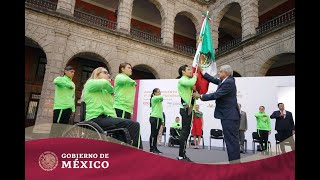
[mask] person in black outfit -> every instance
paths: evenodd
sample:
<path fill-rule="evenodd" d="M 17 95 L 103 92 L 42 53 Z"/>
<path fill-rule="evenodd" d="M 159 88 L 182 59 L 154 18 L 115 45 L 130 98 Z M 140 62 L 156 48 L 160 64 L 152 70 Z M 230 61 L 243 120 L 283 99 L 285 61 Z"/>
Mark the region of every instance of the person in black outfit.
<path fill-rule="evenodd" d="M 274 111 L 270 117 L 272 119 L 276 119 L 275 129 L 277 132 L 278 136 L 278 140 L 281 142 L 285 141 L 284 140 L 288 141 L 290 145 L 292 150 L 294 150 L 294 141 L 293 137 L 292 137 L 295 132 L 295 127 L 293 117 L 291 112 L 285 110 L 284 108 L 284 104 L 282 103 L 278 103 L 278 107 L 279 109 L 278 111 Z M 285 150 L 284 143 L 280 143 L 280 148 L 283 154 L 284 153 L 286 152 Z"/>

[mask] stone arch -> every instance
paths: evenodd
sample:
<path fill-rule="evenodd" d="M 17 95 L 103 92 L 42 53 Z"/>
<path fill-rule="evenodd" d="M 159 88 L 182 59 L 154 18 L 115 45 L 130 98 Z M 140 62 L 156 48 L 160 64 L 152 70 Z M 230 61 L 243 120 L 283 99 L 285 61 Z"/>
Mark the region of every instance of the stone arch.
<path fill-rule="evenodd" d="M 109 72 L 110 74 L 111 72 L 111 67 L 109 63 L 104 57 L 99 54 L 95 52 L 86 51 L 82 51 L 82 52 L 77 53 L 72 56 L 72 57 L 68 59 L 64 65 L 64 66 L 68 64 L 69 61 L 76 57 L 87 56 L 93 57 L 97 59 L 100 62 L 104 63 L 106 65 Z"/>
<path fill-rule="evenodd" d="M 149 2 L 154 4 L 159 11 L 160 12 L 161 20 L 161 35 L 160 33 L 161 38 L 164 38 L 164 34 L 166 30 L 165 27 L 166 21 L 165 23 L 167 16 L 167 14 L 164 7 L 166 7 L 165 5 L 166 1 L 165 3 L 164 0 L 149 0 Z"/>
<path fill-rule="evenodd" d="M 161 29 L 163 29 L 164 20 L 166 17 L 166 13 L 165 9 L 166 5 L 164 4 L 167 3 L 163 0 L 149 0 L 147 1 L 155 5 L 158 10 L 159 10 L 161 18 Z M 130 0 L 131 8 L 131 13 L 132 15 L 133 8 L 133 4 L 135 0 Z"/>
<path fill-rule="evenodd" d="M 234 75 L 240 75 L 240 78 L 241 76 L 242 78 L 245 73 L 244 72 L 244 66 L 242 62 L 241 63 L 242 56 L 241 58 L 242 54 L 241 52 L 241 54 L 237 54 L 236 56 L 231 57 L 227 59 L 222 59 L 222 60 L 220 59 L 217 65 L 218 65 L 217 68 L 219 68 L 223 65 L 230 65 L 232 67 Z M 239 77 L 239 76 L 235 76 L 238 77 Z M 239 58 L 236 58 L 237 57 Z M 232 59 L 234 60 L 231 60 Z M 221 61 L 223 62 L 220 62 Z"/>
<path fill-rule="evenodd" d="M 39 99 L 35 97 L 41 97 L 43 84 L 45 83 L 46 66 L 47 62 L 47 56 L 42 47 L 35 41 L 29 37 L 25 36 L 25 51 L 24 55 L 25 67 L 24 65 L 25 73 L 25 100 L 24 98 L 25 107 L 24 111 L 26 115 L 25 118 L 25 127 L 27 127 L 35 125 L 36 118 L 39 112 Z"/>
<path fill-rule="evenodd" d="M 213 28 L 217 28 L 214 30 L 218 30 L 219 25 L 221 20 L 225 14 L 229 9 L 232 4 L 235 3 L 239 4 L 241 9 L 241 13 L 243 10 L 243 4 L 242 6 L 243 1 L 241 0 L 220 0 L 220 2 L 218 2 L 214 3 L 211 7 L 209 11 L 214 13 L 211 15 L 213 16 L 213 20 L 214 24 Z M 242 17 L 242 12 L 241 15 Z"/>
<path fill-rule="evenodd" d="M 161 20 L 161 26 L 163 23 L 164 18 L 165 20 L 166 14 L 164 9 L 165 5 L 165 2 L 162 0 L 149 0 L 149 2 L 155 5 L 159 11 L 160 12 Z"/>
<path fill-rule="evenodd" d="M 27 38 L 36 43 L 39 47 L 44 53 L 46 57 L 47 61 L 48 64 L 48 55 L 49 55 L 51 54 L 47 52 L 50 52 L 49 48 L 46 43 L 42 40 L 40 40 L 44 38 L 39 38 L 39 36 L 32 36 L 31 34 L 25 34 L 25 38 Z M 25 32 L 27 33 L 27 31 Z"/>
<path fill-rule="evenodd" d="M 180 8 L 175 9 L 174 20 L 178 14 L 179 14 L 183 15 L 187 17 L 192 21 L 195 26 L 197 34 L 197 36 L 200 32 L 201 24 L 200 25 L 201 21 L 201 13 L 198 14 L 188 7 L 184 6 L 180 6 Z"/>
<path fill-rule="evenodd" d="M 275 62 L 274 58 L 273 60 L 272 58 L 281 54 L 288 53 L 295 53 L 295 39 L 293 38 L 288 41 L 285 41 L 274 45 L 262 50 L 259 52 L 255 54 L 257 54 L 255 59 L 257 59 L 257 62 L 260 67 L 259 72 L 258 70 L 258 75 L 263 76 L 267 73 L 268 70 Z"/>
<path fill-rule="evenodd" d="M 111 62 L 112 59 L 116 59 L 116 52 L 115 47 L 110 46 L 103 44 L 98 43 L 93 41 L 89 41 L 89 43 L 80 43 L 73 46 L 68 44 L 66 47 L 63 63 L 63 67 L 74 57 L 80 54 L 87 54 L 92 55 L 105 64 L 106 64 L 111 74 L 113 71 L 112 66 L 110 62 Z"/>
<path fill-rule="evenodd" d="M 167 12 L 163 9 L 166 9 L 163 7 L 167 7 L 165 5 L 166 2 L 163 0 L 147 0 L 151 3 L 154 4 L 159 11 L 160 13 L 161 18 L 164 19 L 162 18 L 166 17 L 166 13 L 164 12 Z M 131 6 L 131 9 L 133 9 L 133 4 L 135 0 L 130 0 L 129 2 Z M 119 5 L 122 1 L 124 0 L 119 0 Z"/>
<path fill-rule="evenodd" d="M 37 25 L 30 22 L 31 21 L 26 20 L 25 23 L 25 37 L 26 37 L 36 42 L 43 51 L 45 54 L 47 58 L 47 64 L 49 64 L 54 63 L 50 60 L 53 59 L 54 53 L 53 51 L 55 42 L 56 39 L 54 30 L 52 30 L 46 27 Z M 26 18 L 27 20 L 27 16 L 31 16 L 34 13 L 28 13 L 26 14 Z"/>
<path fill-rule="evenodd" d="M 138 67 L 143 68 L 149 71 L 154 75 L 156 79 L 160 79 L 160 76 L 156 70 L 157 69 L 153 67 L 152 64 L 148 63 L 144 64 L 140 63 L 135 63 L 137 64 L 131 64 L 132 66 L 132 68 Z"/>
<path fill-rule="evenodd" d="M 214 42 L 215 46 L 215 48 L 217 48 L 219 43 L 218 41 L 219 33 L 218 29 L 219 29 L 221 21 L 224 16 L 231 6 L 231 5 L 235 3 L 239 4 L 240 8 L 241 18 L 241 22 L 244 22 L 243 21 L 243 9 L 244 9 L 243 1 L 239 0 L 221 0 L 220 3 L 216 2 L 210 9 L 211 12 L 213 12 L 213 20 L 212 24 L 213 24 L 212 28 L 213 34 L 217 33 L 215 34 L 217 35 L 212 35 L 216 38 Z M 217 7 L 214 5 L 218 5 Z M 242 31 L 243 33 L 243 28 Z M 242 27 L 242 23 L 241 24 Z"/>
<path fill-rule="evenodd" d="M 242 75 L 236 71 L 234 69 L 233 73 L 233 77 L 242 77 Z"/>

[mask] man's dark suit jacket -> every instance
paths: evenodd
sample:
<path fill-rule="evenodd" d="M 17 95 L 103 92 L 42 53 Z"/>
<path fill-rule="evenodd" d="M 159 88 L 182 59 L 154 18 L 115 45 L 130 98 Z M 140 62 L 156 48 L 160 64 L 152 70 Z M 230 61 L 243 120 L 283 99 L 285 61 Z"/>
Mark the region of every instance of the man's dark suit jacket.
<path fill-rule="evenodd" d="M 228 119 L 239 120 L 240 118 L 240 114 L 238 105 L 237 100 L 237 91 L 234 78 L 230 76 L 223 82 L 219 79 L 213 77 L 206 73 L 205 72 L 204 78 L 210 82 L 215 84 L 218 85 L 216 92 L 202 95 L 202 96 L 201 100 L 205 101 L 212 100 L 216 100 L 216 105 L 214 115 L 215 118 L 220 119 Z"/>
<path fill-rule="evenodd" d="M 288 111 L 286 111 L 286 115 L 285 118 L 281 117 L 280 114 L 281 114 L 279 110 L 278 111 L 274 111 L 270 117 L 272 119 L 274 119 L 275 117 L 276 121 L 275 126 L 275 130 L 286 130 L 291 131 L 295 129 L 292 113 Z"/>

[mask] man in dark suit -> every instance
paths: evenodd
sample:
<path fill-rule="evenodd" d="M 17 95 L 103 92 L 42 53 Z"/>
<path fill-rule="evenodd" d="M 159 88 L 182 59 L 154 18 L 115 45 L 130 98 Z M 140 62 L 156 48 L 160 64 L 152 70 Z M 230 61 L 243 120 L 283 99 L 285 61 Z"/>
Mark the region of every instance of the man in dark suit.
<path fill-rule="evenodd" d="M 278 140 L 281 142 L 285 140 L 287 140 L 288 141 L 290 145 L 292 150 L 294 150 L 294 142 L 293 137 L 292 137 L 295 132 L 295 127 L 292 114 L 291 112 L 285 110 L 284 108 L 284 104 L 282 103 L 278 103 L 278 107 L 279 109 L 278 111 L 274 111 L 270 117 L 272 119 L 276 119 L 275 129 L 277 132 Z M 284 142 L 282 143 L 280 143 L 280 148 L 283 154 L 285 151 Z"/>
<path fill-rule="evenodd" d="M 234 77 L 232 77 L 233 73 L 232 67 L 228 65 L 224 65 L 220 67 L 218 74 L 220 79 L 213 77 L 206 73 L 205 73 L 203 77 L 212 83 L 218 85 L 216 92 L 208 94 L 202 94 L 202 95 L 195 93 L 193 95 L 194 97 L 199 98 L 203 101 L 216 100 L 216 105 L 214 114 L 214 118 L 221 119 L 221 123 L 224 136 L 224 139 L 226 143 L 228 158 L 231 163 L 240 162 L 240 154 L 239 135 L 240 117 L 240 113 L 237 101 L 237 90 Z M 200 64 L 197 69 L 202 72 Z"/>

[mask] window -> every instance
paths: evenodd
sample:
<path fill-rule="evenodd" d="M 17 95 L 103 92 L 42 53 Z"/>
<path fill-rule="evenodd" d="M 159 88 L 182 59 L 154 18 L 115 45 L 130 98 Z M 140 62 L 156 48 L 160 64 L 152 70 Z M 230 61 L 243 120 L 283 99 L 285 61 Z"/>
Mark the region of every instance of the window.
<path fill-rule="evenodd" d="M 82 88 L 83 86 L 87 80 L 91 75 L 94 69 L 95 69 L 94 67 L 84 66 L 83 66 L 81 74 L 81 84 Z"/>
<path fill-rule="evenodd" d="M 46 58 L 42 57 L 39 58 L 39 59 L 37 68 L 35 77 L 34 81 L 35 79 L 35 82 L 43 82 L 44 77 L 45 73 L 46 65 L 47 61 Z"/>
<path fill-rule="evenodd" d="M 27 119 L 31 120 L 35 120 L 36 118 L 37 111 L 40 97 L 40 94 L 36 94 L 32 93 L 30 97 L 30 98 L 27 111 L 26 118 Z"/>

